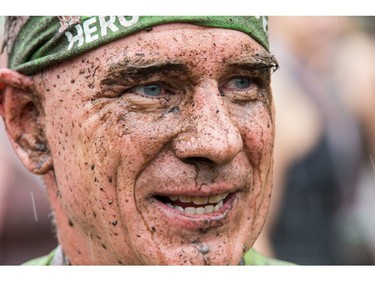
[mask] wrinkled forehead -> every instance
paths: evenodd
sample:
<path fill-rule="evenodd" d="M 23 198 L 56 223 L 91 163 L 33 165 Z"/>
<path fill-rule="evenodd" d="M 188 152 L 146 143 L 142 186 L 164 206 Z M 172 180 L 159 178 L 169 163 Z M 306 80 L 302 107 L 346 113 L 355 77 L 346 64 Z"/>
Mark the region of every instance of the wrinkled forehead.
<path fill-rule="evenodd" d="M 187 23 L 200 26 L 215 27 L 237 30 L 242 32 L 251 37 L 268 51 L 267 17 L 241 16 L 124 16 L 93 16 L 89 17 L 77 16 L 33 17 L 26 19 L 15 39 L 9 55 L 8 66 L 13 69 L 25 74 L 32 74 L 68 58 L 75 57 L 88 51 L 97 48 L 117 39 L 131 35 L 140 31 L 147 31 L 158 25 L 173 23 Z"/>
<path fill-rule="evenodd" d="M 171 71 L 186 74 L 198 68 L 199 72 L 195 71 L 194 76 L 205 75 L 207 71 L 221 73 L 238 68 L 249 68 L 261 70 L 277 69 L 277 61 L 268 51 L 251 37 L 237 30 L 200 26 L 183 23 L 169 23 L 155 26 L 151 30 L 138 32 L 98 47 L 85 53 L 48 68 L 49 71 L 63 72 L 67 69 L 70 71 L 88 67 L 94 68 L 97 77 L 103 71 L 116 76 L 119 72 L 126 76 L 132 75 L 143 79 L 154 73 L 161 75 Z"/>
<path fill-rule="evenodd" d="M 227 65 L 246 64 L 250 66 L 262 68 L 273 68 L 277 66 L 277 61 L 273 56 L 251 37 L 248 36 L 242 32 L 235 30 L 200 26 L 189 24 L 177 23 L 154 26 L 151 32 L 139 32 L 126 37 L 98 48 L 88 53 L 92 55 L 110 68 L 115 63 L 117 71 L 120 68 L 127 69 L 130 73 L 133 68 L 139 68 L 152 67 L 158 65 L 181 65 L 198 66 L 202 68 L 207 65 L 213 66 L 215 64 L 220 68 L 224 69 Z M 75 61 L 79 61 L 78 57 Z"/>

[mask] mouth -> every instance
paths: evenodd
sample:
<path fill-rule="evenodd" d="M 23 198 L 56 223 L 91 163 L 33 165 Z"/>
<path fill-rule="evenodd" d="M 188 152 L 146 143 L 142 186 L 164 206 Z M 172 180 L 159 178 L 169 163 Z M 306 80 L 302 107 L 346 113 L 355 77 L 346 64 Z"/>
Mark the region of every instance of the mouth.
<path fill-rule="evenodd" d="M 176 210 L 185 214 L 192 215 L 207 215 L 215 213 L 220 212 L 223 207 L 233 198 L 234 193 L 223 193 L 209 196 L 191 196 L 187 195 L 173 196 L 163 196 L 155 195 L 154 198 L 168 207 Z"/>

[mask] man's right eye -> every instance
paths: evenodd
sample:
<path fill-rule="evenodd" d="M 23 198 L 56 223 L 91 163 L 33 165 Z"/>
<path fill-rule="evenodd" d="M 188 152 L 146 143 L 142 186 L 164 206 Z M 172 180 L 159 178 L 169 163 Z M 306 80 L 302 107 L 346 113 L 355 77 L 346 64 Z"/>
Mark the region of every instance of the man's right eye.
<path fill-rule="evenodd" d="M 162 86 L 157 84 L 145 84 L 147 85 L 138 86 L 128 91 L 131 92 L 139 94 L 145 96 L 153 97 L 157 97 L 169 95 L 172 93 L 168 91 Z"/>

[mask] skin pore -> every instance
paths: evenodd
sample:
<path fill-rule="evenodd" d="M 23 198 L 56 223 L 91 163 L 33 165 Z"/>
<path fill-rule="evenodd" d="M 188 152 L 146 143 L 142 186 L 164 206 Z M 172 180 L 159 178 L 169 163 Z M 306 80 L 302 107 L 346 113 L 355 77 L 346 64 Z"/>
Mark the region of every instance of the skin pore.
<path fill-rule="evenodd" d="M 270 80 L 271 70 L 277 63 L 262 47 L 246 34 L 238 31 L 181 24 L 171 24 L 155 27 L 150 31 L 144 31 L 113 42 L 80 56 L 47 69 L 34 77 L 36 91 L 41 97 L 45 117 L 44 132 L 53 161 L 53 169 L 44 174 L 56 222 L 58 238 L 69 261 L 73 264 L 239 264 L 242 256 L 253 245 L 263 225 L 269 204 L 272 182 L 272 157 L 274 134 L 274 116 Z"/>

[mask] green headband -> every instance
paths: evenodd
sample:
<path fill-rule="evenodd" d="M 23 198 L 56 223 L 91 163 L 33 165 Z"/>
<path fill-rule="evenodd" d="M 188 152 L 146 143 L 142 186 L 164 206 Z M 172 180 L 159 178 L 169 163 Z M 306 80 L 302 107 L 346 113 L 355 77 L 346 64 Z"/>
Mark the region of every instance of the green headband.
<path fill-rule="evenodd" d="M 268 51 L 267 17 L 239 16 L 121 16 L 94 16 L 90 17 L 66 16 L 62 17 L 52 16 L 45 17 L 35 16 L 31 16 L 22 27 L 17 37 L 9 56 L 8 67 L 28 75 L 35 73 L 42 69 L 65 59 L 73 57 L 117 39 L 130 35 L 142 30 L 146 30 L 153 26 L 169 23 L 189 23 L 204 26 L 224 28 L 238 30 L 244 32 L 253 38 Z"/>

